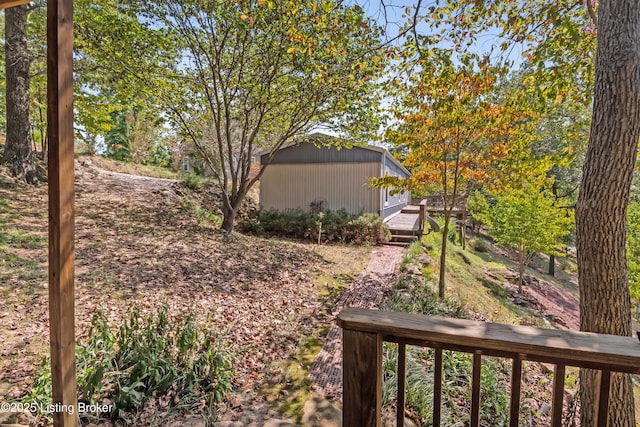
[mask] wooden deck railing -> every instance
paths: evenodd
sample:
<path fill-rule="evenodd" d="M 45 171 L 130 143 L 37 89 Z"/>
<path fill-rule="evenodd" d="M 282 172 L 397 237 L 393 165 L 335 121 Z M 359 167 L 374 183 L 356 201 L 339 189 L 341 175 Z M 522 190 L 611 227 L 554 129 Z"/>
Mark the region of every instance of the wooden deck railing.
<path fill-rule="evenodd" d="M 640 342 L 636 338 L 509 325 L 346 307 L 338 316 L 338 325 L 343 328 L 343 427 L 372 427 L 381 425 L 382 387 L 382 345 L 384 341 L 399 343 L 398 367 L 397 426 L 403 427 L 404 421 L 406 344 L 435 348 L 434 373 L 433 426 L 439 427 L 442 393 L 442 350 L 451 350 L 473 354 L 470 426 L 480 426 L 480 377 L 482 356 L 495 356 L 509 358 L 513 361 L 512 368 L 509 426 L 518 426 L 520 408 L 521 374 L 523 360 L 555 364 L 551 412 L 552 426 L 561 426 L 562 418 L 565 370 L 567 366 L 596 369 L 600 372 L 598 426 L 606 427 L 609 401 L 609 387 L 612 372 L 640 374 Z"/>

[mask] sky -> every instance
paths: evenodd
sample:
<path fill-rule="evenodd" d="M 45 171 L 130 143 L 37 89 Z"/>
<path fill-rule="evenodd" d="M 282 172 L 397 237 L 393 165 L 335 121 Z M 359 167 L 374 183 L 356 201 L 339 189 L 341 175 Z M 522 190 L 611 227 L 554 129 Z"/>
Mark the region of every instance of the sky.
<path fill-rule="evenodd" d="M 417 4 L 417 0 L 347 0 L 347 4 L 357 4 L 362 7 L 367 16 L 375 20 L 385 29 L 386 35 L 390 39 L 398 35 L 402 28 L 413 15 Z M 499 29 L 476 34 L 477 42 L 470 50 L 480 55 L 488 54 L 493 51 L 492 57 L 497 57 L 505 54 L 500 52 L 499 45 L 503 41 L 499 36 Z M 417 27 L 417 32 L 422 35 L 434 32 L 428 21 L 419 18 L 426 15 L 427 8 L 435 2 L 428 0 L 422 0 Z M 523 63 L 522 46 L 515 46 L 506 53 L 506 58 L 514 64 L 514 68 L 518 68 Z M 442 42 L 439 47 L 449 48 L 453 47 L 452 43 Z"/>

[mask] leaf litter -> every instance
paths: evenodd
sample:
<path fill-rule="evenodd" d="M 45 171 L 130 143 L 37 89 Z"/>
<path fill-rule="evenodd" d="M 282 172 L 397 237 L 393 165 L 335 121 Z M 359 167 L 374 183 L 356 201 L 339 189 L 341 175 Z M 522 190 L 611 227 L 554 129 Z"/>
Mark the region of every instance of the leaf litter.
<path fill-rule="evenodd" d="M 311 245 L 258 238 L 239 234 L 224 235 L 212 224 L 195 218 L 189 208 L 191 194 L 178 182 L 101 172 L 89 162 L 76 162 L 76 278 L 76 335 L 80 341 L 86 338 L 92 315 L 98 310 L 103 311 L 112 326 L 118 323 L 136 306 L 144 313 L 151 313 L 166 304 L 173 314 L 194 313 L 200 322 L 206 322 L 223 336 L 236 357 L 234 365 L 234 386 L 238 393 L 258 399 L 253 389 L 269 375 L 273 362 L 292 358 L 302 337 L 312 335 L 319 325 L 328 323 L 330 308 L 326 297 L 320 296 L 313 279 L 328 263 Z M 42 357 L 48 352 L 47 227 L 46 186 L 34 187 L 0 188 L 0 237 L 12 230 L 39 243 L 24 249 L 0 243 L 0 288 L 4 297 L 0 303 L 0 400 L 19 398 L 27 393 Z M 227 405 L 227 411 L 242 410 L 235 405 Z"/>

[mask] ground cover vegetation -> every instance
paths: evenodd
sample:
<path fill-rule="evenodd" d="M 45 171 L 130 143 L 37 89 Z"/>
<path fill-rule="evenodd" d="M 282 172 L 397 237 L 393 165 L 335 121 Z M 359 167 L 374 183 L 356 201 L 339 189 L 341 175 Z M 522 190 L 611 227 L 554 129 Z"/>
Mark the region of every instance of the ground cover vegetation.
<path fill-rule="evenodd" d="M 575 209 L 575 225 L 561 243 L 577 247 L 582 330 L 623 335 L 631 334 L 631 301 L 638 302 L 636 253 L 637 203 L 632 181 L 640 132 L 638 58 L 640 6 L 631 0 L 566 3 L 542 0 L 529 4 L 507 0 L 469 3 L 420 1 L 406 8 L 379 2 L 379 23 L 366 16 L 362 7 L 329 1 L 307 2 L 238 1 L 76 2 L 77 136 L 84 150 L 134 162 L 177 167 L 182 156 L 195 152 L 206 165 L 219 194 L 217 210 L 189 201 L 178 205 L 198 217 L 196 230 L 232 229 L 242 202 L 260 174 L 251 172 L 251 157 L 261 150 L 272 152 L 319 124 L 362 139 L 377 131 L 380 105 L 394 106 L 387 114 L 394 118 L 385 137 L 415 175 L 413 180 L 402 183 L 384 179 L 379 185 L 407 186 L 417 193 L 439 189 L 450 214 L 457 196 L 476 190 L 489 195 L 488 213 L 526 187 L 550 195 L 555 210 L 566 212 Z M 10 174 L 30 184 L 47 176 L 38 165 L 38 158 L 45 158 L 48 142 L 45 134 L 44 21 L 43 1 L 8 10 L 1 21 L 4 37 L 5 115 L 0 122 L 6 140 L 1 151 Z M 8 282 L 34 292 L 33 277 L 40 277 L 47 254 L 28 252 L 39 245 L 46 217 L 33 206 L 19 205 L 24 220 L 33 222 L 25 235 L 8 226 L 2 231 L 3 261 Z M 633 426 L 631 379 L 615 375 L 610 418 L 613 426 Z M 445 231 L 440 242 L 439 297 L 445 299 L 448 237 Z M 119 266 L 106 256 L 95 262 L 111 284 L 125 279 L 112 271 Z M 584 372 L 582 395 L 586 408 L 594 407 L 590 373 Z M 478 40 L 495 31 L 499 40 L 484 52 Z M 379 87 L 391 89 L 386 95 L 396 102 L 380 103 Z M 174 197 L 172 190 L 149 187 L 165 199 Z M 593 410 L 582 411 L 582 425 L 592 424 Z M 130 238 L 125 232 L 108 234 L 120 244 Z M 9 195 L 0 207 L 13 211 L 14 195 Z M 555 250 L 544 249 L 552 255 L 548 271 L 555 269 Z M 397 33 L 390 32 L 391 20 L 400 20 Z M 189 177 L 190 186 L 210 185 Z M 146 213 L 146 221 L 166 220 Z M 116 179 L 115 188 L 127 187 Z M 134 228 L 145 229 L 142 220 Z"/>
<path fill-rule="evenodd" d="M 170 425 L 187 417 L 237 419 L 249 406 L 264 405 L 258 386 L 281 373 L 280 363 L 297 355 L 299 344 L 314 336 L 327 323 L 330 310 L 346 281 L 362 269 L 370 251 L 368 247 L 322 246 L 236 234 L 230 236 L 220 233 L 220 222 L 197 217 L 193 206 L 216 210 L 205 194 L 194 193 L 178 182 L 102 171 L 83 158 L 77 162 L 77 300 L 79 400 L 113 405 L 113 412 L 100 414 L 102 418 L 139 425 Z M 4 298 L 0 304 L 0 394 L 6 401 L 46 401 L 50 385 L 42 358 L 48 347 L 46 253 L 46 212 L 39 208 L 47 198 L 44 187 L 0 187 L 0 284 Z M 85 422 L 98 422 L 97 414 L 81 414 Z"/>
<path fill-rule="evenodd" d="M 531 268 L 526 272 L 524 289 L 519 291 L 518 252 L 497 246 L 484 232 L 480 234 L 472 233 L 465 249 L 459 244 L 450 244 L 450 255 L 447 260 L 447 298 L 441 299 L 438 295 L 439 250 L 441 236 L 437 233 L 427 235 L 410 247 L 400 267 L 400 275 L 385 304 L 385 309 L 425 314 L 549 328 L 567 328 L 575 330 L 579 329 L 578 286 L 575 268 L 575 257 L 561 258 L 560 267 L 554 277 L 546 274 L 547 257 L 534 256 Z M 407 346 L 407 410 L 404 414 L 418 423 L 429 424 L 432 416 L 433 374 L 433 351 L 423 347 Z M 443 420 L 448 426 L 467 421 L 470 405 L 470 355 L 456 352 L 444 352 L 443 407 Z M 512 362 L 497 358 L 483 358 L 482 378 L 481 382 L 483 425 L 502 425 L 509 413 L 509 389 Z M 523 374 L 523 389 L 520 422 L 525 425 L 546 426 L 550 423 L 549 407 L 551 399 L 552 369 L 543 364 L 525 363 Z M 385 343 L 385 359 L 383 367 L 383 397 L 386 415 L 391 422 L 395 422 L 397 348 L 395 344 Z M 579 415 L 578 382 L 579 370 L 570 369 L 565 380 L 566 395 L 563 422 L 567 425 L 578 422 Z M 635 412 L 640 414 L 640 406 L 636 405 Z M 636 393 L 640 391 L 640 385 L 635 385 Z"/>
<path fill-rule="evenodd" d="M 383 243 L 389 240 L 389 231 L 381 217 L 375 214 L 364 214 L 360 215 L 350 214 L 344 210 L 334 211 L 327 210 L 322 212 L 314 213 L 297 210 L 289 210 L 284 212 L 259 210 L 255 212 L 239 224 L 239 229 L 243 231 L 266 235 L 275 235 L 318 242 L 351 242 L 357 244 L 376 244 Z"/>

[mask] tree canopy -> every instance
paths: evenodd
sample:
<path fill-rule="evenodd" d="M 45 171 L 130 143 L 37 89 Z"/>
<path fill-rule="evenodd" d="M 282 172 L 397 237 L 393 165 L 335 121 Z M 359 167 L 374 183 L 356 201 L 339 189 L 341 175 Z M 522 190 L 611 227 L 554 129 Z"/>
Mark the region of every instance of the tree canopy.
<path fill-rule="evenodd" d="M 495 195 L 495 203 L 481 219 L 489 225 L 491 234 L 495 237 L 497 243 L 504 246 L 513 248 L 518 252 L 519 275 L 519 292 L 522 292 L 523 279 L 525 271 L 534 255 L 541 253 L 558 255 L 560 250 L 563 246 L 563 239 L 570 231 L 573 220 L 570 212 L 555 205 L 556 200 L 553 194 L 548 191 L 542 191 L 536 185 L 525 185 L 521 188 L 509 190 Z"/>
<path fill-rule="evenodd" d="M 118 70 L 138 87 L 160 100 L 169 118 L 181 135 L 183 144 L 189 145 L 203 157 L 222 194 L 223 229 L 230 231 L 236 214 L 246 194 L 260 176 L 250 176 L 251 158 L 258 152 L 267 152 L 269 159 L 275 151 L 317 126 L 328 127 L 350 135 L 359 135 L 376 130 L 375 113 L 377 76 L 383 71 L 385 61 L 376 48 L 380 29 L 357 7 L 331 1 L 278 2 L 268 1 L 155 1 L 136 5 L 103 0 L 93 5 L 107 21 L 96 29 L 89 27 L 85 36 L 91 53 L 101 48 L 101 55 L 112 58 Z M 123 29 L 127 37 L 119 39 L 113 28 Z"/>

